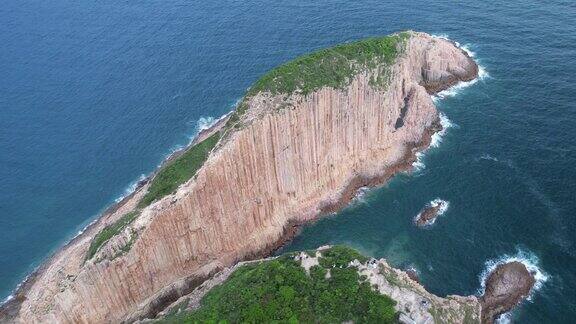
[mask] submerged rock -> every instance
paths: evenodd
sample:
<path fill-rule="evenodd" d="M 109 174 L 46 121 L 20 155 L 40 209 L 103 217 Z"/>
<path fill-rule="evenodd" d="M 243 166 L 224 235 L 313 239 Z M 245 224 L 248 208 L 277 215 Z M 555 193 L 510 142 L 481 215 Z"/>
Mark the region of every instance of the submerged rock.
<path fill-rule="evenodd" d="M 485 292 L 480 300 L 482 307 L 482 323 L 493 323 L 496 317 L 510 310 L 514 307 L 522 300 L 528 296 L 536 281 L 534 275 L 527 269 L 525 265 L 517 261 L 497 265 L 496 269 L 488 276 L 485 285 Z"/>

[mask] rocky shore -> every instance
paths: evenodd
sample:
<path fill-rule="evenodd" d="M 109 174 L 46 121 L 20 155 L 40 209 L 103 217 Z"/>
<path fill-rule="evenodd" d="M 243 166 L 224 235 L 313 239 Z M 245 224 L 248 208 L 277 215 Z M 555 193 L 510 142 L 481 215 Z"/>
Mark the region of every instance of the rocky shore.
<path fill-rule="evenodd" d="M 138 205 L 150 187 L 150 181 L 143 181 L 134 193 L 112 208 L 97 221 L 53 256 L 17 291 L 15 299 L 0 308 L 0 320 L 24 323 L 55 322 L 59 323 L 132 321 L 154 316 L 180 297 L 187 294 L 212 275 L 243 260 L 265 256 L 296 234 L 298 225 L 313 220 L 322 213 L 337 210 L 346 204 L 360 187 L 379 185 L 398 172 L 411 168 L 416 153 L 429 145 L 432 134 L 439 130 L 438 113 L 429 94 L 443 90 L 461 81 L 468 81 L 477 77 L 478 67 L 466 53 L 450 42 L 421 33 L 409 32 L 404 35 L 399 54 L 389 66 L 371 66 L 356 73 L 342 89 L 325 86 L 305 94 L 297 92 L 289 95 L 264 91 L 252 93 L 242 104 L 243 115 L 235 114 L 236 124 L 222 132 L 222 138 L 197 173 L 174 192 L 144 207 Z M 135 220 L 104 243 L 95 257 L 86 259 L 87 252 L 96 236 L 103 230 L 134 210 L 139 210 Z M 206 138 L 230 124 L 227 120 L 201 136 Z"/>
<path fill-rule="evenodd" d="M 418 280 L 414 270 L 403 271 L 392 267 L 383 259 L 366 258 L 351 260 L 346 267 L 355 268 L 360 276 L 378 292 L 395 300 L 399 323 L 493 323 L 498 316 L 509 311 L 528 296 L 535 282 L 534 275 L 529 272 L 524 264 L 516 261 L 501 264 L 492 271 L 484 284 L 486 289 L 482 296 L 463 296 L 451 295 L 443 298 L 430 293 L 425 288 Z M 174 302 L 156 316 L 160 319 L 184 319 L 205 305 L 202 301 L 211 290 L 220 285 L 226 285 L 229 278 L 234 272 L 246 265 L 260 265 L 278 257 L 273 257 L 265 259 L 241 262 L 229 268 L 224 269 L 203 283 L 189 294 L 183 296 Z M 333 247 L 329 246 L 322 246 L 315 251 L 297 252 L 289 254 L 302 268 L 309 276 L 312 268 L 323 264 L 320 260 Z M 341 246 L 340 250 L 344 251 L 352 249 Z M 221 313 L 222 319 L 227 318 L 228 314 Z M 326 276 L 329 282 L 330 268 Z M 153 321 L 144 319 L 144 324 Z M 242 292 L 233 290 L 234 295 Z"/>

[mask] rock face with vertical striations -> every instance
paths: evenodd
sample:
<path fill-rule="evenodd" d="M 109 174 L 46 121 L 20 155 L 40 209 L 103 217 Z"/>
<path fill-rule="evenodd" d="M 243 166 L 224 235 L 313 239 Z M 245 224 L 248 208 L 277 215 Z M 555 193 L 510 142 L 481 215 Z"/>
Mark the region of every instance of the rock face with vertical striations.
<path fill-rule="evenodd" d="M 176 191 L 142 208 L 135 220 L 125 227 L 120 228 L 90 257 L 86 257 L 93 240 L 105 228 L 136 207 L 151 185 L 146 183 L 46 262 L 17 292 L 15 299 L 2 307 L 0 318 L 24 323 L 45 322 L 88 322 L 95 323 L 129 321 L 152 317 L 170 303 L 187 293 L 212 274 L 239 261 L 270 253 L 287 234 L 293 234 L 293 226 L 314 219 L 320 212 L 340 207 L 359 186 L 380 184 L 400 170 L 410 167 L 416 150 L 428 145 L 431 135 L 440 128 L 438 113 L 429 95 L 457 83 L 477 77 L 478 67 L 466 53 L 450 42 L 421 33 L 405 32 L 398 46 L 398 55 L 384 68 L 370 65 L 349 78 L 342 87 L 323 86 L 308 92 L 281 93 L 263 90 L 246 97 L 243 103 L 244 113 L 236 115 L 237 127 L 220 126 L 221 138 L 194 177 L 180 185 Z M 374 80 L 383 81 L 376 87 Z"/>

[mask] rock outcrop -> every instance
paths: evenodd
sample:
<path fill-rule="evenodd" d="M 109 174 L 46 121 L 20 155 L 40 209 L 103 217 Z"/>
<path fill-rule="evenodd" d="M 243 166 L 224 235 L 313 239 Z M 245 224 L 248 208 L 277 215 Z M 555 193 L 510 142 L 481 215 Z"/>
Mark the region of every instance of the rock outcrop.
<path fill-rule="evenodd" d="M 436 218 L 444 213 L 448 207 L 448 202 L 440 199 L 435 199 L 426 205 L 419 213 L 415 218 L 416 225 L 420 226 L 424 226 L 431 225 L 435 222 Z"/>
<path fill-rule="evenodd" d="M 467 54 L 450 42 L 421 33 L 410 32 L 404 49 L 388 70 L 390 78 L 385 90 L 374 88 L 370 81 L 375 72 L 368 70 L 356 75 L 344 89 L 324 87 L 306 95 L 290 95 L 259 93 L 246 99 L 247 111 L 241 118 L 243 126 L 226 134 L 193 178 L 179 187 L 177 191 L 143 209 L 134 222 L 103 246 L 94 259 L 84 260 L 92 238 L 106 226 L 137 207 L 139 201 L 149 187 L 147 183 L 53 256 L 18 292 L 18 298 L 2 307 L 0 319 L 25 323 L 104 323 L 136 320 L 153 316 L 179 297 L 188 293 L 210 275 L 239 261 L 268 253 L 296 224 L 312 220 L 323 210 L 341 206 L 358 187 L 381 183 L 398 171 L 410 167 L 415 151 L 428 145 L 432 133 L 439 128 L 438 113 L 429 94 L 446 88 L 457 82 L 471 80 L 477 76 L 478 67 Z"/>
<path fill-rule="evenodd" d="M 533 274 L 529 272 L 525 265 L 517 261 L 510 262 L 498 265 L 489 275 L 485 284 L 485 294 L 481 297 L 482 311 L 482 323 L 493 323 L 497 316 L 509 311 L 521 301 L 528 296 L 536 281 Z"/>
<path fill-rule="evenodd" d="M 392 267 L 383 259 L 365 258 L 365 260 L 352 260 L 347 267 L 356 269 L 361 278 L 370 284 L 373 289 L 381 294 L 389 297 L 396 302 L 395 309 L 398 314 L 399 323 L 466 323 L 470 324 L 480 323 L 481 311 L 481 304 L 476 296 L 462 296 L 452 295 L 442 298 L 430 293 L 406 272 Z M 242 262 L 230 268 L 225 269 L 204 283 L 190 294 L 182 297 L 171 305 L 163 312 L 157 316 L 161 318 L 181 312 L 188 313 L 198 310 L 202 305 L 200 301 L 210 290 L 219 285 L 224 284 L 231 274 L 243 265 L 269 261 L 270 259 Z M 309 276 L 311 267 L 322 265 L 320 261 L 326 251 L 332 248 L 331 246 L 323 246 L 314 251 L 310 251 L 294 253 L 294 258 Z M 331 269 L 327 269 L 326 279 L 330 278 Z M 226 318 L 227 313 L 221 315 Z"/>

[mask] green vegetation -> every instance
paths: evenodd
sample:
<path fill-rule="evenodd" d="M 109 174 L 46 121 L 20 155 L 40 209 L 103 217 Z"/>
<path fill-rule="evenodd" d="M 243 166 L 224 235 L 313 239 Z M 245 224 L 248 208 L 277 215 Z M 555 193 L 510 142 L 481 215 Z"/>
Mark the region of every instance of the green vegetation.
<path fill-rule="evenodd" d="M 340 267 L 338 268 L 347 267 L 350 262 L 356 259 L 362 263 L 366 262 L 369 259 L 355 250 L 345 246 L 338 245 L 332 247 L 328 250 L 322 251 L 322 256 L 319 260 L 320 265 L 325 268 Z"/>
<path fill-rule="evenodd" d="M 223 131 L 224 133 L 230 130 L 230 129 L 237 128 L 240 126 L 240 117 L 247 111 L 248 107 L 247 103 L 246 102 L 244 98 L 237 106 L 235 110 L 231 114 L 228 120 L 225 125 L 224 124 Z"/>
<path fill-rule="evenodd" d="M 297 92 L 306 95 L 325 86 L 340 89 L 348 85 L 352 80 L 354 76 L 368 69 L 379 68 L 378 78 L 370 80 L 372 85 L 386 87 L 388 79 L 387 69 L 395 60 L 397 56 L 403 49 L 409 34 L 405 32 L 384 37 L 371 38 L 320 50 L 297 58 L 275 68 L 263 76 L 252 86 L 247 95 L 248 97 L 263 91 L 268 91 L 274 94 L 290 94 Z"/>
<path fill-rule="evenodd" d="M 149 205 L 153 202 L 175 191 L 179 185 L 185 182 L 195 175 L 197 171 L 203 164 L 206 160 L 210 151 L 216 146 L 221 134 L 217 132 L 203 141 L 188 149 L 183 154 L 169 162 L 166 166 L 162 167 L 153 179 L 148 191 L 140 201 L 138 207 L 142 208 Z"/>
<path fill-rule="evenodd" d="M 381 88 L 386 88 L 389 81 L 389 68 L 396 58 L 404 49 L 406 41 L 410 35 L 406 32 L 383 37 L 371 38 L 320 50 L 297 58 L 275 68 L 256 81 L 231 115 L 224 128 L 224 133 L 241 126 L 241 118 L 248 108 L 247 99 L 261 92 L 267 91 L 273 94 L 282 94 L 286 96 L 295 93 L 306 95 L 325 86 L 337 89 L 341 89 L 348 85 L 357 74 L 370 69 L 378 71 L 370 80 L 370 85 Z M 290 103 L 280 104 L 278 110 L 290 106 Z"/>
<path fill-rule="evenodd" d="M 356 267 L 349 267 L 348 263 L 355 258 L 367 259 L 354 250 L 344 247 L 334 247 L 330 250 L 321 252 L 327 256 L 320 259 L 320 266 L 311 267 L 309 275 L 294 259 L 294 255 L 285 255 L 274 260 L 244 266 L 235 271 L 225 283 L 212 289 L 202 300 L 200 308 L 193 312 L 182 312 L 170 315 L 161 321 L 167 323 L 334 323 L 346 321 L 357 323 L 397 323 L 397 315 L 394 307 L 395 303 L 392 299 L 373 290 L 365 279 L 360 277 Z M 327 271 L 330 271 L 330 277 L 326 278 Z"/>
<path fill-rule="evenodd" d="M 119 233 L 128 225 L 139 215 L 139 211 L 137 210 L 128 213 L 124 215 L 114 223 L 110 225 L 101 230 L 94 238 L 89 248 L 86 256 L 86 260 L 91 259 L 102 246 L 111 238 Z"/>

